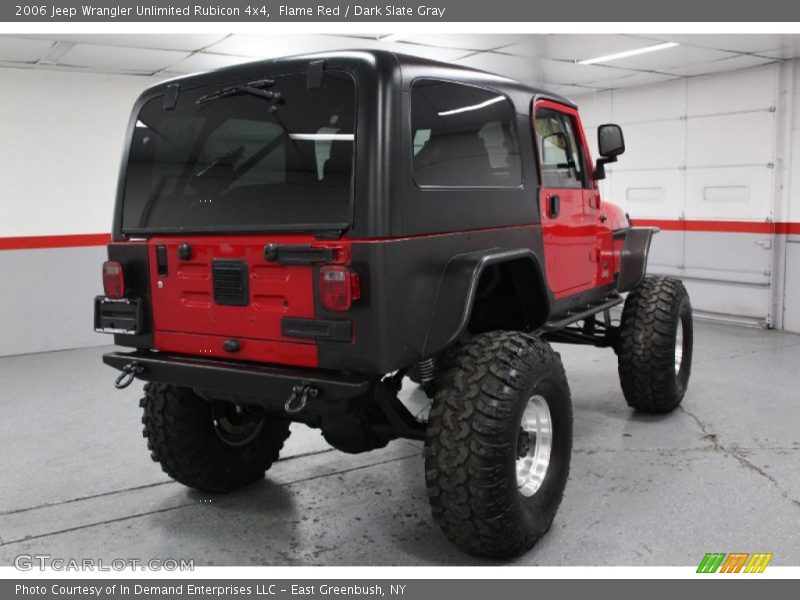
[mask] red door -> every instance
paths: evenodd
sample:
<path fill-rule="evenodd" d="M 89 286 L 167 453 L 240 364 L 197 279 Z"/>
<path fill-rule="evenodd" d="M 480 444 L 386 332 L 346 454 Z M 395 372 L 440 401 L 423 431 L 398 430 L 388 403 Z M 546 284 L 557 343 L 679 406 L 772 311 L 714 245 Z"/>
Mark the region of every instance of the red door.
<path fill-rule="evenodd" d="M 534 121 L 541 178 L 540 209 L 548 285 L 557 298 L 568 296 L 593 287 L 598 268 L 597 230 L 599 215 L 599 195 L 592 182 L 588 158 L 577 112 L 571 108 L 551 101 L 538 101 L 534 108 Z"/>

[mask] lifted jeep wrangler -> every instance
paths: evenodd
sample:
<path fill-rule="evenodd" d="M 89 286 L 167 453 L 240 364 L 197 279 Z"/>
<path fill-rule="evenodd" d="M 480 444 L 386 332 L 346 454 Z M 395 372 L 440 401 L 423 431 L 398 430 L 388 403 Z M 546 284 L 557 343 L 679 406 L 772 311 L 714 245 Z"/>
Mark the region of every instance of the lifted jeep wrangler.
<path fill-rule="evenodd" d="M 395 437 L 424 440 L 426 482 L 434 519 L 449 538 L 469 553 L 505 558 L 527 551 L 547 531 L 559 506 L 568 476 L 572 438 L 571 396 L 560 358 L 548 342 L 587 344 L 615 349 L 623 394 L 631 408 L 648 413 L 669 412 L 680 404 L 691 372 L 692 316 L 688 295 L 679 280 L 644 276 L 653 228 L 635 228 L 619 208 L 601 201 L 597 181 L 624 150 L 622 131 L 613 123 L 598 127 L 599 159 L 592 163 L 576 106 L 568 100 L 486 72 L 380 51 L 350 51 L 268 60 L 160 83 L 143 93 L 133 108 L 121 172 L 111 242 L 103 269 L 104 295 L 95 299 L 95 328 L 134 350 L 105 354 L 104 362 L 120 371 L 117 388 L 144 379 L 144 433 L 153 457 L 173 479 L 207 492 L 228 492 L 258 480 L 278 457 L 293 420 L 319 429 L 333 447 L 352 454 L 382 447 Z M 428 421 L 418 420 L 397 397 L 405 375 L 417 381 L 433 400 Z M 612 317 L 612 308 L 625 302 L 620 318 Z"/>

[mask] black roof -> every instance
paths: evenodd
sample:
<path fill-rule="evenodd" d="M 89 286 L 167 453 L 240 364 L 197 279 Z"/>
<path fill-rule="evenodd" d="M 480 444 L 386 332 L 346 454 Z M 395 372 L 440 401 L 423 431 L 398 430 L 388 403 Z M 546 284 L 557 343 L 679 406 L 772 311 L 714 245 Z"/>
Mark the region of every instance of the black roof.
<path fill-rule="evenodd" d="M 322 60 L 333 64 L 371 66 L 389 76 L 398 71 L 404 85 L 410 84 L 411 80 L 422 76 L 427 77 L 451 79 L 498 88 L 513 98 L 518 109 L 528 105 L 531 97 L 544 97 L 571 106 L 575 106 L 574 102 L 565 97 L 514 79 L 465 66 L 386 50 L 365 49 L 353 49 L 295 55 L 254 61 L 230 66 L 208 72 L 183 76 L 163 82 L 150 88 L 151 92 L 170 84 L 179 83 L 202 85 L 254 75 L 260 69 L 268 68 L 271 70 L 277 66 L 287 64 L 297 65 Z"/>
<path fill-rule="evenodd" d="M 390 52 L 396 59 L 402 71 L 405 66 L 427 67 L 432 71 L 440 71 L 445 69 L 453 73 L 460 72 L 485 81 L 487 85 L 492 85 L 496 87 L 512 88 L 529 96 L 542 96 L 571 106 L 575 106 L 574 102 L 567 98 L 543 88 L 535 87 L 518 80 L 471 67 L 400 53 Z M 378 50 L 369 52 L 380 53 L 389 51 Z"/>

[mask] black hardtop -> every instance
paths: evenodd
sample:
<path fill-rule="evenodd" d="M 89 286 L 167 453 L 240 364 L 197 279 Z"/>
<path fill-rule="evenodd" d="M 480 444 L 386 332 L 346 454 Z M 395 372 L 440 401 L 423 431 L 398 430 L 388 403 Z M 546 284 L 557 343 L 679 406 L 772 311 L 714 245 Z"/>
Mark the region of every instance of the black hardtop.
<path fill-rule="evenodd" d="M 471 68 L 383 50 L 349 50 L 309 54 L 251 62 L 164 81 L 146 90 L 136 102 L 128 128 L 128 149 L 136 126 L 137 116 L 145 103 L 165 94 L 169 86 L 177 86 L 166 97 L 202 87 L 201 93 L 212 93 L 225 87 L 280 75 L 306 73 L 310 87 L 319 76 L 320 62 L 324 71 L 348 72 L 356 83 L 356 108 L 360 134 L 356 146 L 353 170 L 353 197 L 362 199 L 351 203 L 350 235 L 357 238 L 397 237 L 538 223 L 539 216 L 536 204 L 531 201 L 539 186 L 530 116 L 533 99 L 543 98 L 574 107 L 573 103 L 567 99 L 512 79 Z M 414 181 L 409 122 L 411 90 L 413 82 L 426 79 L 442 80 L 480 87 L 507 96 L 513 104 L 521 167 L 520 185 L 508 187 L 421 187 Z M 120 172 L 113 232 L 114 240 L 123 240 L 122 213 L 128 157 L 126 150 Z"/>
<path fill-rule="evenodd" d="M 325 69 L 343 70 L 356 74 L 367 71 L 379 80 L 388 81 L 395 80 L 407 91 L 413 81 L 420 78 L 442 79 L 491 88 L 506 94 L 514 102 L 517 112 L 529 114 L 531 98 L 545 98 L 573 107 L 577 106 L 566 97 L 529 85 L 517 80 L 466 66 L 385 50 L 370 50 L 353 49 L 317 53 L 313 53 L 274 58 L 244 63 L 205 72 L 183 76 L 163 81 L 145 91 L 142 97 L 150 97 L 163 93 L 167 86 L 176 84 L 184 89 L 238 82 L 271 74 L 306 71 L 311 63 L 322 61 Z"/>

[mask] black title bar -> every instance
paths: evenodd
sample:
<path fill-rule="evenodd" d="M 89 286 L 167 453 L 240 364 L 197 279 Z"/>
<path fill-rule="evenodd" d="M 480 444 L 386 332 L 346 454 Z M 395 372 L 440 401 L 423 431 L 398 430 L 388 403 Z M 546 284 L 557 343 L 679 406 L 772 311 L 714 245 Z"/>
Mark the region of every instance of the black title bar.
<path fill-rule="evenodd" d="M 1 2 L 0 7 L 0 22 L 315 22 L 586 22 L 800 22 L 800 3 L 783 0 L 672 0 L 668 2 L 644 2 L 640 0 L 572 0 L 568 2 L 520 0 L 424 0 L 385 2 L 342 0 L 292 1 L 277 2 L 258 0 L 147 0 L 140 2 L 127 0 L 105 1 L 58 0 L 54 2 Z"/>

